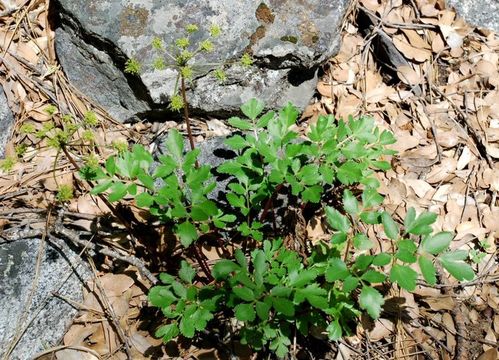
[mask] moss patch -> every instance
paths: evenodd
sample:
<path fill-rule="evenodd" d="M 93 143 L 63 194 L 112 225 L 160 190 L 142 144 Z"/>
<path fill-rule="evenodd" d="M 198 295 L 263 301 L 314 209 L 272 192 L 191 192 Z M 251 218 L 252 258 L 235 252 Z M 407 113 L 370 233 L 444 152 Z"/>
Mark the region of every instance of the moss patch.
<path fill-rule="evenodd" d="M 284 42 L 289 42 L 295 44 L 298 42 L 298 37 L 289 35 L 287 35 L 280 38 L 280 40 Z"/>

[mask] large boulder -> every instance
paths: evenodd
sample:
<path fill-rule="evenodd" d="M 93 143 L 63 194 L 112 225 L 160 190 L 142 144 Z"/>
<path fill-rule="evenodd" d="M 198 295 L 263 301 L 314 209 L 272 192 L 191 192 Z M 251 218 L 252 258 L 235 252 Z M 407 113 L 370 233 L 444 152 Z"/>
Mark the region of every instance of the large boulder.
<path fill-rule="evenodd" d="M 259 1 L 251 0 L 123 0 L 90 1 L 86 0 L 57 0 L 52 2 L 52 12 L 57 15 L 56 48 L 60 63 L 71 81 L 87 95 L 100 104 L 119 120 L 156 115 L 164 111 L 175 86 L 176 72 L 170 69 L 154 70 L 152 64 L 157 55 L 151 44 L 153 38 L 160 37 L 167 45 L 182 36 L 186 24 L 198 24 L 202 30 L 197 36 L 204 37 L 210 24 L 214 23 L 222 27 L 222 34 L 216 43 L 215 52 L 199 54 L 196 60 L 199 70 L 189 92 L 193 110 L 199 113 L 225 115 L 238 111 L 241 104 L 252 97 L 264 98 L 269 107 L 277 107 L 289 101 L 303 108 L 309 101 L 315 88 L 318 67 L 338 52 L 341 21 L 350 0 L 306 0 L 295 2 L 276 0 Z M 228 80 L 222 85 L 210 75 L 216 63 L 225 63 L 238 58 L 244 53 L 250 53 L 256 61 L 256 66 L 246 69 L 234 62 L 227 70 Z M 142 61 L 143 69 L 139 80 L 123 73 L 125 61 L 132 57 Z"/>
<path fill-rule="evenodd" d="M 7 100 L 4 92 L 3 87 L 0 86 L 0 158 L 3 158 L 5 154 L 5 148 L 8 138 L 10 134 L 10 130 L 14 122 L 14 118 L 10 108 L 9 108 Z"/>
<path fill-rule="evenodd" d="M 0 358 L 4 358 L 15 336 L 21 334 L 21 338 L 8 358 L 14 360 L 23 360 L 32 358 L 35 354 L 48 348 L 58 345 L 77 312 L 75 308 L 61 298 L 55 297 L 52 293 L 57 293 L 75 303 L 81 303 L 83 295 L 82 290 L 84 282 L 90 278 L 91 272 L 87 265 L 78 265 L 79 254 L 68 247 L 61 251 L 49 243 L 45 244 L 38 275 L 36 263 L 41 239 L 28 239 L 2 243 L 0 238 Z M 33 288 L 33 281 L 38 276 L 38 285 Z M 26 309 L 27 302 L 31 305 Z"/>
<path fill-rule="evenodd" d="M 467 22 L 476 26 L 493 30 L 499 34 L 499 0 L 448 0 L 447 2 L 450 6 L 455 8 L 459 15 L 463 17 Z"/>

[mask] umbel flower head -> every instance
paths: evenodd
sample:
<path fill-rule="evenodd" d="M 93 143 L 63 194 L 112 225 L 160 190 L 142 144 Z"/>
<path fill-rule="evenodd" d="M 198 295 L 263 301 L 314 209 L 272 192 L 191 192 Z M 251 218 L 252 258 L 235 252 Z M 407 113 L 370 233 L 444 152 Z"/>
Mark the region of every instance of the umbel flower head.
<path fill-rule="evenodd" d="M 182 97 L 178 94 L 176 94 L 171 97 L 169 108 L 174 111 L 179 111 L 184 107 L 184 103 Z"/>

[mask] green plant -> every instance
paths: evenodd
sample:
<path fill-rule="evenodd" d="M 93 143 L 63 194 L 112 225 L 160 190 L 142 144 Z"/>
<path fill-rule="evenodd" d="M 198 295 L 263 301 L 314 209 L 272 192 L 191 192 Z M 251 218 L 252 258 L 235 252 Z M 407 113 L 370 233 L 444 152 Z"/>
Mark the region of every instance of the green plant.
<path fill-rule="evenodd" d="M 56 194 L 56 199 L 60 202 L 64 202 L 72 199 L 73 197 L 73 187 L 70 185 L 64 184 L 59 186 L 57 196 Z"/>
<path fill-rule="evenodd" d="M 47 106 L 44 110 L 49 116 L 53 116 L 56 112 L 58 109 L 55 105 L 51 104 Z"/>
<path fill-rule="evenodd" d="M 63 153 L 77 170 L 84 174 L 88 174 L 84 178 L 95 176 L 95 172 L 100 168 L 99 159 L 95 153 L 96 148 L 95 139 L 95 127 L 99 126 L 100 121 L 99 117 L 93 111 L 87 111 L 81 119 L 77 121 L 69 114 L 59 114 L 57 108 L 53 105 L 49 105 L 45 108 L 45 112 L 50 115 L 51 120 L 43 123 L 42 127 L 37 129 L 33 123 L 22 124 L 20 131 L 26 134 L 33 134 L 49 146 L 57 151 L 54 162 L 53 178 L 57 185 L 56 170 L 55 169 L 59 156 Z M 58 189 L 56 199 L 61 202 L 69 200 L 73 197 L 73 189 L 68 185 L 61 185 Z M 75 147 L 88 150 L 82 152 L 88 154 L 83 156 L 84 162 L 82 168 L 76 163 L 75 158 L 71 153 Z M 21 144 L 16 147 L 17 156 L 20 157 L 27 151 L 27 144 Z"/>
<path fill-rule="evenodd" d="M 285 355 L 296 332 L 304 336 L 317 329 L 334 341 L 350 333 L 355 320 L 365 310 L 374 320 L 380 316 L 385 301 L 380 285 L 395 284 L 408 291 L 414 291 L 419 277 L 434 285 L 437 278 L 436 264 L 440 265 L 458 280 L 470 280 L 475 276 L 472 267 L 467 262 L 468 252 L 448 250 L 454 235 L 448 232 L 434 233 L 432 227 L 438 216 L 430 212 L 417 213 L 410 207 L 401 225 L 380 207 L 384 199 L 378 192 L 379 183 L 374 176 L 374 170 L 388 170 L 391 164 L 384 158 L 395 153 L 385 147 L 395 142 L 394 134 L 378 129 L 370 117 L 337 121 L 331 116 L 321 116 L 304 137 L 292 129 L 300 113 L 290 104 L 275 112 L 263 113 L 264 104 L 254 99 L 240 107 L 246 118 L 232 117 L 228 122 L 242 132 L 227 139 L 226 143 L 238 156 L 216 167 L 216 172 L 232 176 L 224 198 L 215 201 L 210 195 L 216 185 L 209 165 L 195 166 L 200 150 L 186 151 L 183 137 L 175 130 L 171 130 L 166 140 L 167 154 L 159 157 L 159 165 L 153 166 L 153 157 L 141 145 L 109 158 L 104 169 L 98 169 L 92 178 L 99 183 L 91 192 L 98 195 L 108 191 L 107 198 L 113 202 L 127 197 L 172 228 L 184 247 L 194 251 L 197 265 L 204 272 L 204 276 L 183 260 L 177 274 L 160 274 L 162 284 L 152 288 L 149 295 L 151 304 L 160 308 L 168 322 L 157 330 L 156 335 L 168 341 L 180 334 L 190 339 L 204 329 L 215 316 L 224 315 L 238 320 L 240 325 L 236 332 L 242 341 L 256 350 L 269 349 L 281 357 Z M 279 221 L 274 202 L 278 195 L 285 195 L 287 212 L 302 218 L 308 213 L 323 218 L 331 233 L 331 240 L 312 245 L 293 223 Z M 216 237 L 225 254 L 234 254 L 218 261 L 210 268 L 193 246 L 204 235 Z M 374 227 L 379 241 L 390 242 L 390 250 L 381 252 L 367 233 L 368 227 Z"/>
<path fill-rule="evenodd" d="M 8 172 L 12 170 L 17 161 L 18 160 L 14 157 L 10 156 L 7 157 L 3 159 L 0 159 L 0 170 L 5 171 L 3 172 Z"/>
<path fill-rule="evenodd" d="M 87 111 L 84 116 L 83 123 L 85 126 L 90 127 L 95 127 L 99 124 L 99 120 L 96 114 L 92 111 Z"/>
<path fill-rule="evenodd" d="M 491 246 L 487 239 L 485 239 L 478 242 L 477 247 L 470 250 L 470 254 L 469 254 L 471 261 L 477 264 L 478 264 L 484 260 L 484 259 L 487 255 L 487 251 Z"/>
<path fill-rule="evenodd" d="M 132 59 L 128 59 L 125 64 L 125 70 L 123 70 L 127 73 L 135 75 L 139 74 L 141 69 L 141 65 L 136 59 L 130 58 Z"/>
<path fill-rule="evenodd" d="M 126 140 L 122 139 L 117 139 L 119 140 L 114 140 L 111 145 L 113 149 L 115 149 L 118 153 L 122 153 L 128 150 L 128 143 Z"/>
<path fill-rule="evenodd" d="M 150 209 L 151 214 L 159 218 L 163 223 L 172 225 L 182 244 L 187 247 L 194 241 L 198 239 L 200 232 L 209 232 L 211 222 L 221 228 L 225 227 L 227 222 L 235 220 L 235 216 L 223 215 L 212 200 L 208 200 L 207 196 L 215 187 L 209 166 L 194 167 L 199 153 L 198 148 L 184 153 L 184 139 L 178 131 L 172 130 L 169 134 L 166 143 L 169 154 L 160 157 L 160 165 L 152 169 L 153 157 L 140 145 L 134 145 L 131 151 L 126 151 L 115 157 L 108 158 L 105 164 L 105 169 L 100 169 L 91 180 L 99 180 L 99 184 L 92 190 L 92 194 L 99 194 L 109 189 L 108 200 L 117 202 L 127 196 L 134 196 L 137 206 Z M 154 185 L 158 180 L 162 182 L 162 186 L 158 187 Z"/>
<path fill-rule="evenodd" d="M 192 80 L 195 73 L 194 63 L 197 55 L 201 53 L 209 53 L 214 51 L 215 47 L 213 41 L 222 34 L 220 27 L 213 23 L 208 30 L 205 37 L 201 37 L 196 34 L 200 32 L 198 24 L 190 24 L 185 27 L 185 33 L 180 37 L 174 41 L 172 45 L 167 48 L 162 39 L 155 37 L 152 41 L 151 46 L 159 54 L 153 61 L 153 67 L 159 70 L 163 70 L 167 68 L 171 68 L 177 71 L 177 77 L 174 90 L 170 97 L 170 109 L 174 111 L 180 111 L 183 109 L 183 117 L 186 124 L 189 141 L 192 151 L 195 147 L 190 124 L 189 111 L 189 102 L 186 94 L 187 86 L 187 82 Z M 125 72 L 135 75 L 139 75 L 141 71 L 142 65 L 136 59 L 132 58 L 125 63 Z M 222 67 L 228 63 L 227 61 L 220 66 L 212 71 L 215 78 L 222 82 L 226 81 L 227 77 Z M 244 53 L 240 60 L 240 64 L 247 67 L 253 65 L 253 60 L 249 54 Z M 213 64 L 206 64 L 212 67 Z"/>
<path fill-rule="evenodd" d="M 20 132 L 26 134 L 31 134 L 36 132 L 36 129 L 33 123 L 24 123 L 20 128 Z"/>
<path fill-rule="evenodd" d="M 28 149 L 28 145 L 23 143 L 20 144 L 15 146 L 15 152 L 17 157 L 20 158 L 25 154 Z"/>

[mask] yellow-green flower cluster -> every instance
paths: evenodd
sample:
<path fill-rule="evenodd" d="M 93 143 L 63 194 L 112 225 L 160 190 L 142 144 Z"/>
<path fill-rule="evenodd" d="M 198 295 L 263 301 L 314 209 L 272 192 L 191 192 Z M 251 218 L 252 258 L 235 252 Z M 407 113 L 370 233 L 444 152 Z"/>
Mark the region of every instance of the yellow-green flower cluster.
<path fill-rule="evenodd" d="M 30 123 L 25 123 L 27 124 L 23 124 L 20 128 L 20 132 L 24 134 L 31 134 L 36 132 L 36 128 L 34 124 Z"/>
<path fill-rule="evenodd" d="M 186 79 L 191 79 L 193 75 L 193 71 L 191 67 L 189 66 L 185 66 L 180 68 L 181 76 L 185 78 Z"/>
<path fill-rule="evenodd" d="M 85 157 L 85 165 L 90 168 L 94 169 L 99 167 L 99 158 L 95 153 L 91 153 Z"/>
<path fill-rule="evenodd" d="M 92 130 L 85 130 L 84 132 L 83 130 L 82 136 L 83 140 L 87 142 L 93 143 L 95 140 L 95 136 Z"/>
<path fill-rule="evenodd" d="M 26 152 L 28 148 L 28 145 L 23 143 L 16 146 L 15 145 L 15 150 L 16 154 L 18 157 L 22 157 Z"/>
<path fill-rule="evenodd" d="M 227 80 L 227 77 L 225 72 L 221 69 L 216 69 L 214 72 L 214 76 L 221 82 L 223 82 Z"/>
<path fill-rule="evenodd" d="M 62 117 L 62 121 L 66 123 L 71 123 L 73 120 L 73 118 L 71 114 L 64 114 Z"/>
<path fill-rule="evenodd" d="M 48 138 L 48 145 L 58 150 L 62 148 L 66 145 L 67 145 L 69 141 L 70 135 L 68 132 L 58 128 L 56 128 L 53 137 Z"/>
<path fill-rule="evenodd" d="M 141 69 L 141 65 L 139 61 L 133 58 L 129 59 L 128 59 L 125 64 L 125 73 L 128 73 L 133 75 L 137 75 L 139 74 Z"/>
<path fill-rule="evenodd" d="M 170 104 L 169 106 L 171 110 L 175 111 L 179 111 L 184 107 L 184 103 L 182 97 L 178 94 L 171 96 Z"/>
<path fill-rule="evenodd" d="M 212 42 L 208 39 L 206 39 L 201 42 L 199 46 L 200 50 L 207 52 L 211 52 L 214 50 L 214 46 Z"/>
<path fill-rule="evenodd" d="M 190 24 L 186 26 L 186 31 L 190 34 L 191 34 L 198 31 L 199 29 L 198 25 L 194 24 Z"/>
<path fill-rule="evenodd" d="M 249 54 L 248 53 L 244 53 L 240 60 L 241 65 L 245 67 L 249 67 L 253 65 L 253 60 Z"/>
<path fill-rule="evenodd" d="M 177 56 L 176 60 L 178 65 L 181 66 L 185 66 L 189 60 L 191 60 L 194 55 L 193 53 L 187 50 L 184 50 Z"/>
<path fill-rule="evenodd" d="M 8 172 L 12 170 L 17 161 L 17 159 L 9 156 L 2 160 L 0 160 L 0 170 L 5 171 L 3 172 Z"/>
<path fill-rule="evenodd" d="M 42 129 L 37 131 L 35 135 L 36 137 L 41 138 L 45 137 L 47 133 L 53 129 L 55 127 L 53 122 L 52 121 L 48 121 L 43 124 Z"/>
<path fill-rule="evenodd" d="M 57 195 L 56 197 L 59 202 L 64 202 L 72 199 L 73 197 L 73 189 L 71 185 L 64 184 L 59 186 Z"/>
<path fill-rule="evenodd" d="M 182 48 L 180 49 L 185 49 L 190 45 L 190 41 L 189 38 L 184 37 L 184 38 L 177 39 L 175 43 L 176 43 L 177 47 Z"/>
<path fill-rule="evenodd" d="M 95 127 L 99 124 L 99 120 L 96 114 L 92 111 L 87 111 L 84 116 L 84 117 L 83 121 L 85 125 L 91 127 Z"/>
<path fill-rule="evenodd" d="M 119 153 L 123 153 L 128 150 L 128 142 L 124 139 L 120 139 L 118 140 L 114 140 L 112 143 L 112 147 Z"/>
<path fill-rule="evenodd" d="M 218 37 L 221 33 L 221 29 L 218 25 L 214 24 L 212 24 L 209 30 L 211 36 L 214 37 Z"/>
<path fill-rule="evenodd" d="M 153 63 L 153 67 L 158 70 L 164 70 L 166 67 L 166 65 L 163 58 L 156 58 Z"/>
<path fill-rule="evenodd" d="M 160 38 L 156 37 L 152 40 L 152 47 L 157 50 L 163 50 L 164 48 L 163 42 Z"/>
<path fill-rule="evenodd" d="M 48 115 L 52 116 L 57 111 L 57 107 L 55 105 L 51 104 L 47 106 L 44 110 Z"/>

